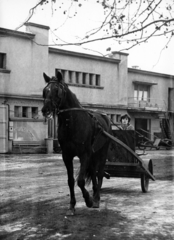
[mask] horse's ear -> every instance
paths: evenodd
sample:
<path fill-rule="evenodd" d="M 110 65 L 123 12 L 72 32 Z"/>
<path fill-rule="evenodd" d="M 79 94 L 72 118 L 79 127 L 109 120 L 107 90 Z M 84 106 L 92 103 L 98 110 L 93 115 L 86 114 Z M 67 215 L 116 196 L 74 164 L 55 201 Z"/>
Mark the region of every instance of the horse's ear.
<path fill-rule="evenodd" d="M 44 78 L 46 83 L 47 83 L 51 80 L 49 76 L 48 76 L 44 73 L 43 72 L 43 76 Z"/>
<path fill-rule="evenodd" d="M 61 72 L 59 71 L 57 71 L 56 74 L 56 76 L 59 82 L 62 82 L 63 81 L 63 77 Z"/>

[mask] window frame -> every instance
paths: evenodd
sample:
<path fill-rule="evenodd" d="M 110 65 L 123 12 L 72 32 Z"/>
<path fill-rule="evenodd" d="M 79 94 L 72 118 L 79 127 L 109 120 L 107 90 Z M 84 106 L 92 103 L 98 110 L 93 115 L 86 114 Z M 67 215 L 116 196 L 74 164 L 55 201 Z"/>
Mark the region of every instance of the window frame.
<path fill-rule="evenodd" d="M 140 101 L 144 101 L 149 102 L 150 96 L 150 87 L 149 85 L 141 84 L 135 84 L 134 87 L 134 100 Z"/>

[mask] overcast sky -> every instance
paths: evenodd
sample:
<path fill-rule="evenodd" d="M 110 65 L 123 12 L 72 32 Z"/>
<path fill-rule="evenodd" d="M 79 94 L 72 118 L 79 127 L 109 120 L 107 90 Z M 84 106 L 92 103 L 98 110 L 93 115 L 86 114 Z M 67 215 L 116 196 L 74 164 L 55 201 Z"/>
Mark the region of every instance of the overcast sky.
<path fill-rule="evenodd" d="M 168 47 L 162 50 L 166 42 L 166 38 L 161 39 L 155 38 L 146 43 L 129 50 L 128 64 L 129 68 L 135 65 L 140 67 L 140 69 L 145 70 L 152 71 L 174 75 L 174 40 L 171 41 Z M 54 29 L 54 27 L 59 26 L 59 37 L 63 39 L 68 39 L 69 41 L 74 40 L 77 36 L 81 36 L 88 27 L 95 26 L 95 21 L 94 21 L 96 13 L 96 4 L 92 3 L 92 5 L 90 4 L 86 5 L 85 9 L 81 7 L 81 8 L 74 9 L 74 13 L 78 9 L 78 18 L 73 18 L 64 24 L 65 20 L 65 17 L 62 13 L 62 9 L 57 9 L 58 11 L 61 10 L 61 17 L 62 23 L 59 17 L 59 24 L 57 25 L 55 16 L 52 16 L 50 8 L 46 7 L 39 8 L 36 12 L 34 16 L 30 21 L 45 25 L 51 25 Z M 29 9 L 35 5 L 38 1 L 36 0 L 0 0 L 0 27 L 12 29 L 16 29 L 20 24 L 26 20 L 29 12 Z M 119 46 L 113 42 L 108 42 L 101 41 L 88 45 L 83 45 L 84 48 L 80 47 L 68 47 L 69 50 L 78 51 L 87 51 L 83 49 L 86 48 L 94 50 L 106 54 L 106 50 L 110 43 L 112 50 L 117 51 Z M 87 50 L 91 55 L 95 52 Z M 98 9 L 98 16 L 100 13 Z M 50 40 L 51 43 L 51 37 Z"/>

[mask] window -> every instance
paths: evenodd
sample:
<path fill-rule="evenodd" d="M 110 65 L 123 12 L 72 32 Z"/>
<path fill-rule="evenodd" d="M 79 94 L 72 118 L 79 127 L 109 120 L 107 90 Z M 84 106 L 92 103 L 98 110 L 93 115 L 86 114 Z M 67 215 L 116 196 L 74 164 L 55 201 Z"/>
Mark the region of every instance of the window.
<path fill-rule="evenodd" d="M 61 70 L 62 76 L 64 80 L 65 78 L 65 73 L 66 71 L 65 70 Z"/>
<path fill-rule="evenodd" d="M 72 71 L 68 71 L 69 77 L 69 82 L 72 83 Z"/>
<path fill-rule="evenodd" d="M 118 114 L 116 116 L 116 121 L 119 122 L 120 122 L 120 118 L 121 116 L 122 115 Z"/>
<path fill-rule="evenodd" d="M 150 89 L 149 86 L 145 85 L 135 85 L 134 90 L 134 99 L 137 100 L 142 101 L 140 100 L 147 101 L 148 101 L 150 96 L 149 97 L 150 93 Z"/>
<path fill-rule="evenodd" d="M 14 108 L 14 117 L 20 117 L 20 108 L 22 107 L 16 106 Z"/>
<path fill-rule="evenodd" d="M 86 84 L 86 73 L 83 73 L 82 76 L 82 84 Z"/>
<path fill-rule="evenodd" d="M 38 115 L 38 107 L 32 107 L 32 118 L 36 118 Z"/>
<path fill-rule="evenodd" d="M 94 74 L 89 74 L 89 85 L 93 85 L 93 78 Z"/>
<path fill-rule="evenodd" d="M 100 75 L 96 75 L 96 86 L 100 86 Z"/>
<path fill-rule="evenodd" d="M 28 115 L 28 112 L 29 108 L 27 107 L 22 107 L 22 117 L 26 117 L 27 119 Z"/>
<path fill-rule="evenodd" d="M 6 69 L 6 54 L 4 53 L 0 53 L 0 68 Z"/>
<path fill-rule="evenodd" d="M 75 72 L 76 83 L 79 84 L 79 72 Z"/>
<path fill-rule="evenodd" d="M 116 123 L 116 115 L 115 114 L 111 114 L 111 119 L 113 123 Z"/>

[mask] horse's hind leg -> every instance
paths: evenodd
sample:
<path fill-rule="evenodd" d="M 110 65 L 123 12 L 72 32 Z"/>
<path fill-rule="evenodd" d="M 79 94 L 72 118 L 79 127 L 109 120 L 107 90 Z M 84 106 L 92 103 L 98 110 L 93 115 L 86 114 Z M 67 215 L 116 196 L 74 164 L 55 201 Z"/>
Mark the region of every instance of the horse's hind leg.
<path fill-rule="evenodd" d="M 68 184 L 70 192 L 70 206 L 68 210 L 66 215 L 74 215 L 75 213 L 75 208 L 76 202 L 74 188 L 75 182 L 74 177 L 73 162 L 73 158 L 68 158 L 64 156 L 63 159 L 67 170 L 68 180 Z"/>
<path fill-rule="evenodd" d="M 98 173 L 98 181 L 97 188 L 95 192 L 95 194 L 93 198 L 93 208 L 99 208 L 100 204 L 100 192 L 103 180 L 103 174 Z"/>
<path fill-rule="evenodd" d="M 96 174 L 97 176 L 96 171 L 94 171 L 92 177 L 93 193 L 93 197 L 94 197 L 97 191 L 97 185 L 98 185 L 96 176 Z"/>
<path fill-rule="evenodd" d="M 95 188 L 95 193 L 93 199 L 93 208 L 99 208 L 100 202 L 100 191 L 102 186 L 103 180 L 104 170 L 105 162 L 105 158 L 103 157 L 98 157 L 98 161 L 101 161 L 98 169 L 97 176 L 98 180 L 97 182 L 97 186 Z"/>
<path fill-rule="evenodd" d="M 82 160 L 81 163 L 80 171 L 77 182 L 79 187 L 80 187 L 81 191 L 82 191 L 83 197 L 85 201 L 87 207 L 91 208 L 93 205 L 93 201 L 88 191 L 86 190 L 85 185 L 85 175 L 87 167 L 87 162 L 86 158 Z"/>

